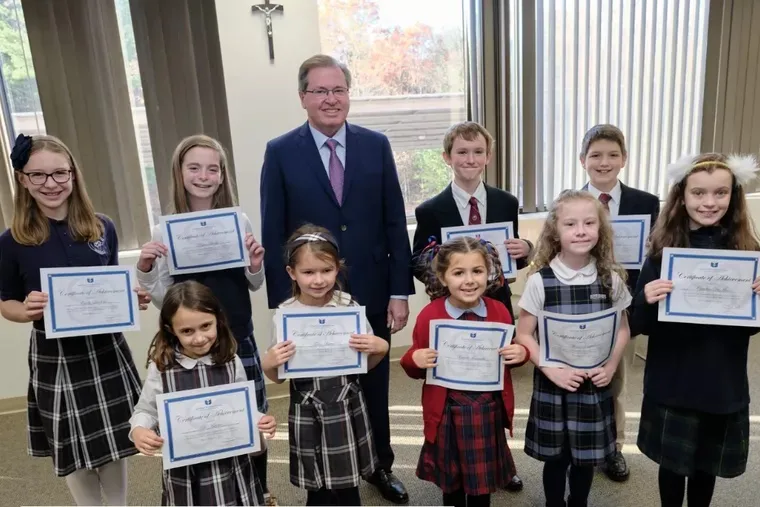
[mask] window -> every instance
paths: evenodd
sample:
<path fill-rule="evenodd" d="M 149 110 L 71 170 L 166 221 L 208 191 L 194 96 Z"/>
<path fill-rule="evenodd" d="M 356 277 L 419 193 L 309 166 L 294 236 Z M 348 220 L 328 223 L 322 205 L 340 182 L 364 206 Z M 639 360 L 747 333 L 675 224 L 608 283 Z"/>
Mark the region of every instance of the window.
<path fill-rule="evenodd" d="M 149 216 L 151 221 L 151 226 L 158 224 L 161 211 L 158 189 L 145 107 L 131 16 L 129 0 L 114 0 L 116 9 L 122 45 L 122 50 L 128 83 L 130 101 L 140 162 L 147 201 L 150 208 Z"/>
<path fill-rule="evenodd" d="M 416 206 L 442 190 L 450 180 L 450 170 L 441 157 L 444 133 L 451 124 L 467 119 L 465 89 L 464 25 L 462 0 L 318 0 L 322 51 L 335 57 L 347 64 L 352 73 L 351 108 L 348 121 L 383 133 L 389 138 L 394 154 L 408 216 L 412 215 Z"/>
<path fill-rule="evenodd" d="M 620 176 L 623 182 L 664 197 L 667 187 L 665 167 L 682 155 L 699 151 L 706 51 L 708 0 L 677 0 L 665 2 L 633 2 L 625 0 L 537 0 L 534 5 L 518 0 L 510 0 L 511 102 L 511 167 L 535 171 L 535 189 L 523 188 L 523 173 L 512 171 L 512 188 L 535 193 L 536 210 L 544 210 L 564 188 L 580 188 L 587 179 L 578 159 L 581 141 L 586 130 L 595 124 L 610 123 L 617 125 L 625 134 L 629 150 L 627 163 Z M 535 60 L 535 168 L 524 168 L 521 131 L 534 123 L 522 115 L 523 64 L 527 57 Z M 522 39 L 522 7 L 535 5 L 535 42 Z"/>
<path fill-rule="evenodd" d="M 4 116 L 10 119 L 7 126 L 11 146 L 16 136 L 21 132 L 27 135 L 46 134 L 45 128 L 26 28 L 20 0 L 1 0 L 0 5 L 0 68 L 2 80 L 1 98 Z"/>

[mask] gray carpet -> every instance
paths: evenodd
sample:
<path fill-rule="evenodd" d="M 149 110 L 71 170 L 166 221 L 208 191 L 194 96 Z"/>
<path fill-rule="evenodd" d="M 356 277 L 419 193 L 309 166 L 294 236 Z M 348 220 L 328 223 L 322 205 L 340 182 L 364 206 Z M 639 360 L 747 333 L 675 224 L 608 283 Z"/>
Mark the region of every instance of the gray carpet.
<path fill-rule="evenodd" d="M 49 459 L 32 459 L 26 455 L 25 414 L 21 412 L 0 415 L 0 506 L 37 505 L 73 505 L 64 480 L 54 477 Z M 390 401 L 391 430 L 396 459 L 395 471 L 409 489 L 411 505 L 441 505 L 440 492 L 434 485 L 417 480 L 414 472 L 422 440 L 422 422 L 419 402 L 420 382 L 408 379 L 395 361 L 392 366 Z M 658 506 L 657 466 L 638 452 L 635 447 L 641 398 L 643 363 L 638 357 L 630 370 L 629 387 L 626 396 L 628 414 L 626 455 L 632 471 L 630 480 L 622 484 L 613 483 L 601 474 L 597 474 L 590 497 L 590 505 L 599 507 Z M 521 448 L 532 386 L 532 368 L 525 367 L 515 371 L 517 411 L 515 436 L 511 443 L 519 474 L 525 480 L 525 491 L 516 494 L 501 492 L 493 496 L 492 505 L 527 506 L 543 506 L 540 463 L 526 456 Z M 281 505 L 305 505 L 305 493 L 289 484 L 288 474 L 287 429 L 287 398 L 280 397 L 271 401 L 272 412 L 280 423 L 278 437 L 270 446 L 269 482 L 271 491 L 278 497 Z M 161 459 L 137 456 L 129 459 L 129 505 L 158 505 L 160 499 Z M 718 480 L 713 506 L 760 506 L 760 499 L 757 481 L 760 476 L 760 457 L 752 448 L 748 472 L 735 480 Z M 760 395 L 760 344 L 755 338 L 750 351 L 750 384 L 753 388 L 753 397 Z M 392 505 L 380 497 L 373 488 L 365 484 L 361 491 L 364 505 Z M 760 410 L 752 409 L 751 438 L 753 447 L 760 438 Z"/>

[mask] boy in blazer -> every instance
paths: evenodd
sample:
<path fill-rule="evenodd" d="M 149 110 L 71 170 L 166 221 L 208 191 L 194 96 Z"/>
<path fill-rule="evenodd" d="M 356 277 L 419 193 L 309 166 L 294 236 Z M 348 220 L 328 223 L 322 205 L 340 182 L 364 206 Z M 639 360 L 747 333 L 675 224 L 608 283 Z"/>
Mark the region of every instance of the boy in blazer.
<path fill-rule="evenodd" d="M 656 195 L 624 185 L 619 181 L 618 176 L 627 161 L 627 153 L 624 135 L 616 126 L 608 124 L 600 124 L 589 129 L 584 136 L 580 153 L 580 161 L 589 176 L 589 181 L 583 188 L 599 199 L 612 216 L 650 214 L 652 227 L 655 223 L 660 209 L 660 201 Z M 617 432 L 616 453 L 608 460 L 604 470 L 610 479 L 619 482 L 627 480 L 629 476 L 629 469 L 621 451 L 625 440 L 625 408 L 620 398 L 625 389 L 627 360 L 623 359 L 610 384 L 613 391 Z M 639 274 L 639 270 L 628 270 L 627 285 L 633 295 Z"/>
<path fill-rule="evenodd" d="M 418 260 L 422 252 L 432 241 L 441 244 L 441 228 L 445 227 L 503 222 L 513 222 L 515 239 L 507 240 L 505 244 L 518 269 L 524 268 L 532 247 L 531 243 L 518 237 L 518 199 L 506 191 L 486 185 L 482 180 L 482 175 L 491 158 L 494 140 L 487 130 L 476 122 L 462 122 L 449 128 L 444 138 L 443 158 L 453 171 L 453 181 L 442 192 L 419 205 L 415 210 L 417 224 L 413 242 L 412 264 L 414 276 L 424 283 L 425 269 Z M 487 295 L 504 303 L 514 319 L 509 285 L 505 282 L 503 286 Z M 521 480 L 516 474 L 505 488 L 510 491 L 519 491 L 524 488 Z"/>

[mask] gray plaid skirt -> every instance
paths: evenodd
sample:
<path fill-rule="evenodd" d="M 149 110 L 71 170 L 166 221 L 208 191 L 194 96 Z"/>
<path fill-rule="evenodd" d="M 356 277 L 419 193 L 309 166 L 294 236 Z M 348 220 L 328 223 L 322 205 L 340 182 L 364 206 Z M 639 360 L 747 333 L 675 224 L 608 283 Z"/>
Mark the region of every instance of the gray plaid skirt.
<path fill-rule="evenodd" d="M 749 412 L 747 407 L 738 412 L 727 414 L 712 414 L 657 404 L 645 397 L 643 401 L 637 444 L 642 453 L 665 468 L 682 476 L 688 476 L 697 470 L 717 477 L 730 478 L 737 477 L 745 472 L 748 457 L 749 437 Z"/>
<path fill-rule="evenodd" d="M 65 476 L 79 469 L 94 469 L 113 461 L 137 454 L 137 450 L 128 437 L 130 429 L 129 421 L 141 391 L 141 384 L 128 345 L 121 333 L 53 339 L 46 339 L 44 331 L 32 328 L 29 353 L 28 418 L 28 453 L 35 457 L 52 457 L 56 475 Z"/>
<path fill-rule="evenodd" d="M 255 386 L 258 409 L 261 414 L 267 414 L 269 407 L 267 398 L 265 381 L 259 355 L 254 336 L 253 334 L 242 340 L 238 340 L 237 354 L 240 358 L 245 370 L 247 379 L 255 382 Z"/>
<path fill-rule="evenodd" d="M 366 478 L 373 474 L 378 464 L 365 398 L 356 376 L 313 379 L 292 379 L 289 418 L 290 470 L 290 482 L 297 487 L 313 491 L 325 488 L 330 490 L 357 487 L 362 477 Z M 319 390 L 307 390 L 315 381 L 320 386 Z"/>
<path fill-rule="evenodd" d="M 557 386 L 536 367 L 534 373 L 534 388 L 526 431 L 525 452 L 530 456 L 543 462 L 560 458 L 568 445 L 572 464 L 578 466 L 597 466 L 605 463 L 605 458 L 615 452 L 616 431 L 612 393 L 608 386 L 597 388 L 590 380 L 586 380 L 575 392 L 569 392 Z"/>

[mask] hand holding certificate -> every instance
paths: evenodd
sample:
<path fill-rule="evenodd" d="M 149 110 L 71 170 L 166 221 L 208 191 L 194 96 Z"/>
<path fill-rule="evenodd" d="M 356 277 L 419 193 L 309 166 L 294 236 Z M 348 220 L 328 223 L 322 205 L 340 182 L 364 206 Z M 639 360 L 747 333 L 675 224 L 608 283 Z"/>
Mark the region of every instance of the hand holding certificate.
<path fill-rule="evenodd" d="M 251 265 L 245 241 L 245 231 L 240 208 L 236 207 L 164 216 L 160 217 L 160 223 L 164 240 L 168 248 L 168 262 L 170 274 L 193 273 Z"/>
<path fill-rule="evenodd" d="M 672 290 L 659 300 L 658 317 L 659 321 L 757 327 L 760 323 L 760 316 L 758 310 L 758 296 L 754 291 L 754 284 L 758 276 L 758 263 L 760 259 L 760 252 L 721 250 L 665 248 L 662 255 L 661 278 L 672 282 Z"/>
<path fill-rule="evenodd" d="M 139 330 L 139 306 L 137 293 L 133 290 L 136 286 L 135 266 L 94 266 L 71 268 L 45 268 L 40 270 L 42 291 L 47 292 L 49 300 L 44 310 L 44 318 L 46 337 L 53 338 L 110 333 Z"/>
<path fill-rule="evenodd" d="M 501 222 L 488 224 L 451 227 L 446 227 L 441 229 L 441 233 L 442 243 L 454 238 L 466 236 L 485 240 L 493 244 L 494 248 L 498 251 L 504 276 L 508 278 L 514 278 L 516 274 L 516 266 L 514 260 L 508 253 L 504 242 L 509 239 L 514 239 L 514 228 L 512 222 Z"/>
<path fill-rule="evenodd" d="M 281 308 L 276 311 L 276 323 L 278 342 L 291 341 L 295 347 L 295 353 L 283 364 L 278 367 L 279 378 L 309 378 L 367 373 L 367 354 L 353 349 L 350 345 L 351 336 L 366 333 L 365 308 L 358 307 L 300 308 Z"/>
<path fill-rule="evenodd" d="M 539 312 L 538 319 L 540 356 L 539 361 L 539 366 L 564 367 L 587 370 L 599 367 L 608 361 L 612 353 L 621 318 L 619 309 L 613 308 L 605 311 L 582 315 L 571 315 L 546 312 Z"/>
<path fill-rule="evenodd" d="M 437 353 L 437 363 L 427 371 L 427 383 L 454 389 L 473 391 L 497 391 L 503 389 L 504 365 L 500 350 L 511 342 L 515 326 L 490 322 L 461 321 L 446 319 L 438 319 L 430 321 L 430 348 Z"/>
<path fill-rule="evenodd" d="M 156 396 L 160 428 L 164 442 L 162 455 L 164 469 L 168 469 L 261 451 L 261 441 L 257 425 L 261 416 L 257 408 L 255 382 L 245 382 L 169 393 Z"/>

